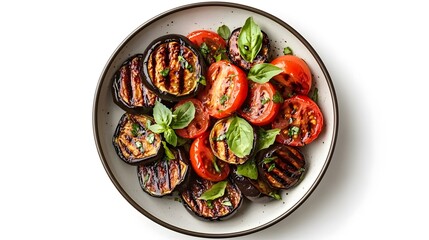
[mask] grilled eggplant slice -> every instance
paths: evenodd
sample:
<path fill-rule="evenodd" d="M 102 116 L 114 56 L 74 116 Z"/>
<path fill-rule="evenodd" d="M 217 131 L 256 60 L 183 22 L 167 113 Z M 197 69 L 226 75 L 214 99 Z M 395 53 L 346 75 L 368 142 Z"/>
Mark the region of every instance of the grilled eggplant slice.
<path fill-rule="evenodd" d="M 262 177 L 272 188 L 281 189 L 288 189 L 298 184 L 302 177 L 306 169 L 306 162 L 302 153 L 295 148 L 285 145 L 279 143 L 275 143 L 267 149 L 262 151 L 258 153 L 257 159 L 258 163 L 258 168 L 259 172 Z"/>
<path fill-rule="evenodd" d="M 256 131 L 254 131 L 254 139 L 252 151 L 249 155 L 241 158 L 235 155 L 229 147 L 227 143 L 226 134 L 232 118 L 225 118 L 217 121 L 214 125 L 210 133 L 209 139 L 211 148 L 215 156 L 221 160 L 226 162 L 230 164 L 242 164 L 248 160 L 252 155 L 256 145 L 257 139 Z"/>
<path fill-rule="evenodd" d="M 149 163 L 162 157 L 164 153 L 164 149 L 161 143 L 161 135 L 153 132 L 148 129 L 149 125 L 154 123 L 154 119 L 146 115 L 135 115 L 128 113 L 124 113 L 118 124 L 113 137 L 113 143 L 115 150 L 120 158 L 125 162 L 129 164 L 135 165 L 143 163 Z"/>
<path fill-rule="evenodd" d="M 249 62 L 243 59 L 240 54 L 238 44 L 238 39 L 241 29 L 242 28 L 237 28 L 232 32 L 228 42 L 228 54 L 229 58 L 233 64 L 238 66 L 247 71 L 252 67 L 257 64 L 266 62 L 268 61 L 270 46 L 268 35 L 264 32 L 262 31 L 263 36 L 262 43 L 262 47 L 252 62 Z"/>
<path fill-rule="evenodd" d="M 176 102 L 183 99 L 192 97 L 196 95 L 201 87 L 200 81 L 205 75 L 205 61 L 203 57 L 196 46 L 184 36 L 175 34 L 170 34 L 161 37 L 153 41 L 146 50 L 144 54 L 144 62 L 143 73 L 145 77 L 145 81 L 150 89 L 157 93 L 161 99 L 168 101 Z"/>
<path fill-rule="evenodd" d="M 131 57 L 124 62 L 117 72 L 113 75 L 113 85 L 112 89 L 114 102 L 123 109 L 128 112 L 137 113 L 146 113 L 151 111 L 154 106 L 156 101 L 159 99 L 155 93 L 147 88 L 145 84 L 143 84 L 141 72 L 143 65 L 143 54 L 138 54 Z"/>
<path fill-rule="evenodd" d="M 157 197 L 161 197 L 166 195 L 170 195 L 174 190 L 180 190 L 180 186 L 187 183 L 189 180 L 190 172 L 189 161 L 185 153 L 180 147 L 176 149 L 171 149 L 171 150 L 175 157 L 175 159 L 162 159 L 150 164 L 143 164 L 138 166 L 138 177 L 140 185 L 144 191 L 152 196 Z"/>
<path fill-rule="evenodd" d="M 269 186 L 263 179 L 259 178 L 256 180 L 251 179 L 247 177 L 239 175 L 237 172 L 237 168 L 233 168 L 231 175 L 231 178 L 233 181 L 241 191 L 244 196 L 251 201 L 256 202 L 266 202 L 270 201 L 274 199 L 279 199 L 280 197 L 278 189 L 274 189 Z"/>
<path fill-rule="evenodd" d="M 187 189 L 181 193 L 181 196 L 184 204 L 187 209 L 195 214 L 199 217 L 209 220 L 222 220 L 227 218 L 233 215 L 241 205 L 243 201 L 242 194 L 238 187 L 229 180 L 228 181 L 226 186 L 224 195 L 220 197 L 213 200 L 203 200 L 199 199 L 203 193 L 210 189 L 215 183 L 198 177 L 196 177 L 191 180 Z"/>

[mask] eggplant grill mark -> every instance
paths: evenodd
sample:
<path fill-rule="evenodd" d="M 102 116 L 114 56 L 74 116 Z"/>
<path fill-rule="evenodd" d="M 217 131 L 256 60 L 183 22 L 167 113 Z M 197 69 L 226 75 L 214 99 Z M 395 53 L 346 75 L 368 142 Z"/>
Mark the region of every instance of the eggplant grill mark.
<path fill-rule="evenodd" d="M 185 64 L 179 62 L 179 67 L 178 76 L 178 94 L 180 94 L 183 92 L 184 88 L 184 81 L 185 83 L 184 76 L 184 70 Z M 184 47 L 186 47 L 182 44 L 184 44 L 181 40 L 180 44 L 181 43 L 179 47 L 179 56 L 182 56 L 185 61 L 189 61 L 183 56 L 184 54 Z"/>
<path fill-rule="evenodd" d="M 157 195 L 160 194 L 160 189 L 159 185 L 160 183 L 159 172 L 156 166 L 158 163 L 156 164 L 150 168 L 152 173 L 153 179 L 151 180 L 155 183 L 152 184 L 154 187 L 155 188 L 153 192 L 155 192 Z"/>
<path fill-rule="evenodd" d="M 300 169 L 304 167 L 305 165 L 305 161 L 303 157 L 298 151 L 294 152 L 292 151 L 288 148 L 284 148 L 282 149 L 288 152 L 286 153 L 284 153 L 281 151 L 278 153 L 282 155 L 280 156 L 284 158 L 288 158 L 292 161 L 289 162 L 297 169 Z"/>
<path fill-rule="evenodd" d="M 224 150 L 225 160 L 229 162 L 230 155 L 229 153 L 229 149 L 226 138 L 223 141 L 222 139 L 222 143 L 224 146 Z M 227 130 L 227 125 L 226 127 L 227 121 L 222 121 L 222 128 L 221 135 L 224 134 L 226 134 Z"/>
<path fill-rule="evenodd" d="M 126 65 L 125 65 L 121 67 L 120 81 L 121 88 L 123 88 L 122 93 L 123 91 L 123 100 L 128 104 L 132 103 L 131 102 L 130 96 L 131 94 L 131 90 L 130 71 L 127 63 Z"/>
<path fill-rule="evenodd" d="M 137 106 L 141 105 L 141 100 L 142 102 L 141 95 L 141 83 L 140 74 L 138 70 L 138 61 L 139 61 L 138 57 L 134 57 L 136 58 L 131 59 L 130 64 L 129 62 L 131 84 L 131 88 L 132 92 L 131 96 L 132 96 L 131 100 L 131 104 Z"/>

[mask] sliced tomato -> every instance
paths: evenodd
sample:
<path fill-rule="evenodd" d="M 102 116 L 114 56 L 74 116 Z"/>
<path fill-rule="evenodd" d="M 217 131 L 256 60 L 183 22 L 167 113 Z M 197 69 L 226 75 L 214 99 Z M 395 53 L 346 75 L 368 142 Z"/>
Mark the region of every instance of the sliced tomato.
<path fill-rule="evenodd" d="M 197 30 L 187 35 L 187 38 L 192 42 L 199 47 L 201 53 L 202 53 L 208 64 L 212 64 L 218 60 L 224 59 L 228 59 L 226 52 L 226 43 L 224 39 L 219 35 L 215 32 L 207 30 Z"/>
<path fill-rule="evenodd" d="M 283 92 L 285 97 L 287 97 L 298 94 L 306 95 L 309 93 L 312 83 L 312 77 L 311 72 L 308 66 L 305 61 L 298 57 L 293 55 L 286 55 L 275 58 L 271 63 L 276 66 L 281 68 L 284 71 L 272 78 L 285 88 Z"/>
<path fill-rule="evenodd" d="M 276 116 L 279 111 L 282 101 L 282 99 L 279 94 L 271 83 L 267 82 L 262 84 L 256 83 L 250 83 L 249 93 L 247 99 L 238 112 L 241 116 L 251 123 L 255 125 L 260 126 L 266 125 L 272 122 Z"/>
<path fill-rule="evenodd" d="M 279 113 L 272 124 L 273 128 L 281 129 L 280 134 L 277 136 L 276 141 L 291 146 L 303 146 L 308 144 L 317 138 L 322 130 L 324 123 L 323 115 L 316 103 L 308 97 L 304 95 L 297 95 L 287 99 L 286 99 L 281 108 Z"/>
<path fill-rule="evenodd" d="M 247 97 L 248 89 L 248 81 L 245 72 L 238 67 L 227 61 L 222 60 L 214 63 L 208 69 L 206 80 L 206 85 L 203 91 L 198 96 L 198 97 L 206 108 L 210 116 L 220 119 L 231 115 L 241 107 Z"/>
<path fill-rule="evenodd" d="M 180 101 L 179 103 L 175 105 L 175 108 L 187 102 L 192 102 L 195 108 L 195 115 L 194 119 L 190 122 L 188 126 L 182 129 L 176 129 L 176 134 L 183 138 L 191 139 L 196 138 L 202 135 L 208 128 L 210 120 L 210 116 L 209 115 L 202 104 L 200 100 L 193 98 L 189 99 L 188 99 Z"/>
<path fill-rule="evenodd" d="M 209 132 L 205 132 L 204 134 L 194 140 L 190 148 L 190 158 L 191 164 L 194 170 L 198 176 L 207 180 L 216 182 L 221 181 L 227 178 L 229 174 L 230 170 L 229 164 L 216 158 L 212 151 L 210 147 L 209 138 Z"/>

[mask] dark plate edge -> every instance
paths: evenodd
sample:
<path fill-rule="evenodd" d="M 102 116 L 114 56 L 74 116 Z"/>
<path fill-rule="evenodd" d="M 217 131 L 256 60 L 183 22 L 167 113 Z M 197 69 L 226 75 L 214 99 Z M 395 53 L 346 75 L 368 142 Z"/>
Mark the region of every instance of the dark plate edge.
<path fill-rule="evenodd" d="M 339 123 L 339 113 L 337 99 L 333 83 L 327 70 L 323 62 L 317 53 L 304 37 L 302 36 L 294 29 L 282 20 L 264 11 L 248 6 L 235 3 L 223 2 L 200 2 L 177 7 L 162 13 L 154 17 L 141 25 L 128 36 L 125 39 L 115 50 L 107 62 L 97 83 L 93 106 L 93 132 L 97 150 L 104 168 L 112 182 L 125 199 L 135 208 L 140 212 L 153 221 L 171 230 L 192 236 L 211 238 L 225 238 L 236 237 L 250 234 L 267 228 L 279 222 L 288 216 L 304 203 L 316 188 L 325 174 L 330 163 L 334 152 L 338 133 Z M 216 6 L 233 7 L 257 13 L 270 19 L 286 28 L 302 42 L 311 53 L 321 68 L 326 79 L 330 90 L 333 102 L 334 122 L 332 140 L 329 152 L 324 165 L 316 180 L 307 192 L 291 209 L 272 221 L 268 223 L 255 228 L 240 232 L 221 234 L 211 234 L 191 231 L 168 224 L 160 220 L 149 213 L 142 208 L 128 195 L 115 178 L 112 172 L 106 162 L 104 154 L 100 146 L 100 139 L 97 126 L 98 118 L 97 114 L 99 102 L 100 90 L 107 71 L 110 67 L 113 60 L 131 38 L 147 26 L 165 16 L 176 12 L 198 7 L 206 7 L 209 6 Z"/>

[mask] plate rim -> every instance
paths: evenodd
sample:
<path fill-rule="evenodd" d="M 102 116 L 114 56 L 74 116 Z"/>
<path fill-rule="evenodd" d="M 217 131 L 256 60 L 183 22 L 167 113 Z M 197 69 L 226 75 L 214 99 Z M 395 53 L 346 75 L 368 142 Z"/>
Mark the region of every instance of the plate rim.
<path fill-rule="evenodd" d="M 111 55 L 105 65 L 97 82 L 92 111 L 92 125 L 94 138 L 99 157 L 105 170 L 113 184 L 125 199 L 138 211 L 154 222 L 166 228 L 176 232 L 196 237 L 215 238 L 227 238 L 243 236 L 260 231 L 276 224 L 291 214 L 305 202 L 318 186 L 325 174 L 328 168 L 333 156 L 336 144 L 339 126 L 339 112 L 337 98 L 333 83 L 328 71 L 319 55 L 305 38 L 291 26 L 279 18 L 269 13 L 254 7 L 237 3 L 212 1 L 214 2 L 199 2 L 179 6 L 163 12 L 151 18 L 139 26 L 126 37 L 118 46 Z M 322 169 L 309 189 L 299 200 L 295 205 L 278 217 L 264 224 L 257 227 L 242 231 L 229 233 L 205 233 L 187 230 L 164 222 L 148 212 L 133 200 L 119 183 L 107 163 L 101 144 L 98 128 L 98 115 L 97 115 L 101 91 L 101 87 L 108 71 L 116 57 L 124 47 L 134 36 L 154 22 L 162 18 L 174 13 L 194 8 L 205 7 L 211 6 L 220 7 L 228 7 L 240 9 L 255 13 L 265 17 L 277 23 L 292 33 L 309 51 L 316 61 L 325 77 L 331 95 L 333 106 L 333 132 L 327 157 L 323 165 Z"/>

